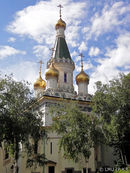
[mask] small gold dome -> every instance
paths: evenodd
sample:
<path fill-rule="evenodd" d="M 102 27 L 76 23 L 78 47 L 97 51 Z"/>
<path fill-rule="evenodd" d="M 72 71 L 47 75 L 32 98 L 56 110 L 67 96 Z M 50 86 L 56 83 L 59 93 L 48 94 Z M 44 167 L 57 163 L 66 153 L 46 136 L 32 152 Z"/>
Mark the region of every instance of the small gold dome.
<path fill-rule="evenodd" d="M 77 84 L 81 82 L 85 82 L 89 83 L 89 76 L 82 70 L 76 77 L 76 82 Z"/>
<path fill-rule="evenodd" d="M 34 84 L 34 89 L 40 88 L 45 89 L 46 85 L 46 82 L 42 79 L 41 74 Z"/>
<path fill-rule="evenodd" d="M 63 27 L 66 28 L 66 23 L 60 18 L 57 23 L 55 27 L 57 30 L 59 27 Z"/>
<path fill-rule="evenodd" d="M 48 68 L 45 74 L 47 80 L 49 77 L 57 77 L 58 78 L 59 73 L 57 69 L 56 70 L 53 64 L 52 62 L 49 68 Z"/>

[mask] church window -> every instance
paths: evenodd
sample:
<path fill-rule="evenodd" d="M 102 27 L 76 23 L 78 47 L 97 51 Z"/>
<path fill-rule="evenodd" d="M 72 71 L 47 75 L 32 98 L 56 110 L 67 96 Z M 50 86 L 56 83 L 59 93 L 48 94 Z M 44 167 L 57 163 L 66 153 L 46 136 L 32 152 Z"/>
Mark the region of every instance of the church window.
<path fill-rule="evenodd" d="M 50 142 L 50 154 L 52 154 L 52 142 Z"/>
<path fill-rule="evenodd" d="M 55 173 L 55 167 L 53 166 L 49 166 L 48 169 L 48 173 Z"/>
<path fill-rule="evenodd" d="M 91 168 L 88 168 L 88 173 L 91 173 Z"/>
<path fill-rule="evenodd" d="M 67 73 L 64 73 L 64 81 L 66 84 L 67 80 Z"/>
<path fill-rule="evenodd" d="M 83 173 L 86 173 L 86 168 L 83 168 Z"/>
<path fill-rule="evenodd" d="M 73 173 L 73 169 L 67 169 L 67 171 L 65 172 L 69 173 Z"/>

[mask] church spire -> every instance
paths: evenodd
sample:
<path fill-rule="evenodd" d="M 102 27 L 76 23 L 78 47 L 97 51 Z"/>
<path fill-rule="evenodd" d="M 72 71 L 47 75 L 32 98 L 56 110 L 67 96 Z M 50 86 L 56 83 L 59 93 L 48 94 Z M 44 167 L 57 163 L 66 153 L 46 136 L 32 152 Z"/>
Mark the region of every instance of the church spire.
<path fill-rule="evenodd" d="M 70 53 L 65 39 L 65 35 L 64 32 L 66 28 L 66 24 L 61 18 L 62 17 L 61 13 L 61 8 L 63 8 L 63 6 L 61 5 L 57 6 L 60 8 L 59 12 L 60 18 L 58 21 L 55 28 L 56 28 L 56 41 L 54 49 L 55 49 L 54 58 L 61 58 L 59 59 L 63 58 L 67 59 L 71 59 Z"/>
<path fill-rule="evenodd" d="M 47 87 L 48 88 L 49 88 L 51 84 L 51 82 L 54 83 L 50 80 L 53 78 L 57 79 L 55 82 L 55 89 L 56 87 L 56 82 L 57 80 L 57 89 L 59 90 L 63 90 L 71 93 L 74 91 L 73 82 L 73 71 L 75 67 L 73 60 L 71 58 L 69 50 L 65 39 L 65 35 L 64 32 L 66 27 L 66 23 L 61 19 L 62 15 L 61 12 L 61 8 L 63 8 L 60 4 L 58 7 L 60 8 L 59 13 L 60 18 L 57 23 L 55 29 L 56 27 L 56 39 L 54 47 L 54 51 L 52 55 L 52 57 L 48 62 L 47 66 L 48 68 L 48 72 L 47 70 L 46 75 L 47 83 L 49 79 L 50 85 L 48 82 Z M 54 71 L 52 74 L 52 66 L 53 68 L 54 69 L 58 71 L 54 73 Z M 49 70 L 49 69 L 51 68 L 51 74 Z"/>

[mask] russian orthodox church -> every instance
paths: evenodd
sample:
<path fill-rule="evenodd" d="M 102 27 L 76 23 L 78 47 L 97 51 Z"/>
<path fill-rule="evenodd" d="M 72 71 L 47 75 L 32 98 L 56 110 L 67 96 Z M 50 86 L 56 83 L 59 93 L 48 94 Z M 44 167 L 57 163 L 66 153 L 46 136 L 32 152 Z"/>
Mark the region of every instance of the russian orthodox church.
<path fill-rule="evenodd" d="M 39 108 L 41 112 L 42 110 L 43 116 L 43 126 L 47 127 L 51 126 L 52 122 L 52 117 L 48 113 L 49 106 L 58 102 L 63 102 L 66 100 L 73 100 L 77 102 L 82 109 L 86 112 L 91 112 L 91 96 L 88 92 L 89 78 L 88 74 L 85 73 L 83 67 L 83 57 L 82 53 L 80 54 L 81 58 L 81 69 L 80 73 L 76 76 L 75 80 L 78 87 L 78 92 L 75 92 L 73 82 L 74 82 L 73 75 L 75 68 L 75 64 L 71 57 L 65 38 L 66 23 L 62 20 L 61 15 L 61 7 L 60 9 L 60 18 L 55 26 L 56 32 L 56 38 L 54 46 L 51 57 L 47 63 L 47 68 L 45 73 L 45 77 L 46 81 L 42 78 L 42 74 L 41 69 L 42 62 L 40 60 L 40 68 L 39 77 L 34 84 L 35 97 L 39 100 Z M 91 173 L 95 172 L 97 167 L 104 165 L 112 165 L 113 161 L 111 158 L 111 152 L 104 146 L 99 146 L 91 149 L 91 156 L 87 162 L 82 158 L 80 162 L 76 163 L 72 160 L 65 159 L 62 152 L 63 151 L 59 152 L 58 142 L 60 137 L 55 133 L 48 133 L 48 140 L 43 139 L 40 143 L 38 148 L 38 152 L 45 153 L 46 157 L 48 161 L 45 166 L 35 169 L 31 168 L 26 168 L 26 160 L 23 156 L 19 161 L 19 168 L 20 168 L 19 172 L 22 173 L 87 173 Z"/>

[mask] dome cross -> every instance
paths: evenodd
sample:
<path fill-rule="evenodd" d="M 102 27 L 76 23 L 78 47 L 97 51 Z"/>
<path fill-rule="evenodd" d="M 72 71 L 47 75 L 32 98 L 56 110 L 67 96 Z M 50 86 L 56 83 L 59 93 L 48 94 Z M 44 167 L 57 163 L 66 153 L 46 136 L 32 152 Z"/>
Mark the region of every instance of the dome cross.
<path fill-rule="evenodd" d="M 62 8 L 64 7 L 60 4 L 56 7 L 59 7 L 60 8 L 59 13 L 60 15 L 60 19 L 62 17 L 61 12 L 61 8 Z"/>
<path fill-rule="evenodd" d="M 44 64 L 41 59 L 38 63 L 40 64 L 40 68 L 39 75 L 41 78 L 41 72 L 42 64 Z"/>
<path fill-rule="evenodd" d="M 84 56 L 81 52 L 79 55 L 81 58 L 81 71 L 83 71 L 83 58 Z"/>

